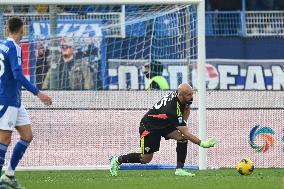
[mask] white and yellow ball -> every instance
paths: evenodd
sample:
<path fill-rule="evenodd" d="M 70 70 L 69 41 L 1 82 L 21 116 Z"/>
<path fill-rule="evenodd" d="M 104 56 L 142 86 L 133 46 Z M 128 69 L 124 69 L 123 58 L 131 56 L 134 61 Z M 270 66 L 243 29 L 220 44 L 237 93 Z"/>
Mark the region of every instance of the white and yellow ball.
<path fill-rule="evenodd" d="M 242 159 L 241 161 L 236 164 L 236 168 L 238 172 L 242 175 L 251 175 L 254 170 L 254 163 L 249 159 Z"/>

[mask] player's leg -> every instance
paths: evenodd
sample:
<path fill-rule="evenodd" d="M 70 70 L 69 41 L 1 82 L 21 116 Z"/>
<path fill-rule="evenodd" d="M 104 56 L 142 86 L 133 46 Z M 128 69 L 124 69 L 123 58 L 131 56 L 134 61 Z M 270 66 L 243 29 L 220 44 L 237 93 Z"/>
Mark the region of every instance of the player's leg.
<path fill-rule="evenodd" d="M 183 169 L 184 167 L 185 160 L 187 155 L 187 150 L 188 142 L 183 140 L 181 141 L 177 141 L 177 145 L 176 149 L 177 155 L 177 164 L 175 174 L 177 176 L 195 176 L 195 175 L 188 172 Z"/>
<path fill-rule="evenodd" d="M 12 133 L 11 131 L 0 130 L 0 172 L 2 175 L 2 170 L 4 163 L 5 159 L 5 155 L 7 151 L 9 145 L 11 141 L 11 137 Z M 0 178 L 0 189 L 8 189 L 8 188 L 2 180 Z"/>
<path fill-rule="evenodd" d="M 141 153 L 132 153 L 125 155 L 119 156 L 118 158 L 118 162 L 119 164 L 126 163 L 139 163 L 144 164 L 148 163 L 152 160 L 154 153 L 155 152 L 159 150 L 160 138 L 161 137 L 156 137 L 156 135 L 151 134 L 149 131 L 145 130 L 140 133 L 140 143 Z M 159 138 L 158 140 L 156 139 Z"/>
<path fill-rule="evenodd" d="M 181 133 L 177 130 L 174 130 L 174 131 L 168 134 L 167 137 L 168 138 L 177 140 L 177 145 L 176 149 L 177 155 L 177 164 L 175 174 L 177 176 L 195 176 L 195 174 L 190 173 L 183 169 L 185 161 L 187 154 L 187 147 L 188 143 L 187 140 L 185 140 Z"/>
<path fill-rule="evenodd" d="M 144 164 L 148 163 L 152 160 L 154 153 L 155 152 L 159 150 L 160 144 L 161 136 L 159 133 L 155 132 L 150 132 L 140 127 L 139 131 L 140 133 L 140 143 L 141 153 L 132 153 L 124 155 L 119 156 L 114 156 L 111 158 L 110 167 L 110 172 L 112 176 L 117 176 L 117 172 L 119 168 L 120 165 L 124 163 L 139 163 Z"/>
<path fill-rule="evenodd" d="M 18 114 L 16 124 L 16 128 L 20 136 L 20 139 L 16 144 L 13 150 L 12 155 L 5 174 L 1 177 L 2 181 L 13 188 L 19 189 L 23 188 L 14 177 L 15 170 L 18 164 L 22 158 L 28 147 L 33 138 L 32 131 L 29 118 L 27 112 L 23 106 L 21 106 L 18 110 Z"/>
<path fill-rule="evenodd" d="M 15 178 L 14 174 L 15 172 L 15 170 L 19 162 L 22 158 L 32 139 L 32 135 L 31 126 L 29 125 L 22 125 L 16 127 L 20 135 L 20 139 L 16 144 L 13 150 L 13 152 L 7 169 L 5 173 L 1 176 L 1 180 L 6 184 L 13 188 L 18 189 L 24 189 Z"/>
<path fill-rule="evenodd" d="M 187 153 L 187 148 L 188 144 L 187 140 L 183 141 L 177 141 L 177 145 L 176 149 L 177 155 L 177 164 L 176 169 L 182 169 L 184 166 L 185 161 Z"/>
<path fill-rule="evenodd" d="M 0 173 L 2 173 L 2 168 L 4 164 L 5 156 L 6 152 L 8 147 L 11 142 L 11 137 L 12 133 L 11 131 L 1 130 L 0 131 Z"/>
<path fill-rule="evenodd" d="M 149 154 L 143 155 L 140 153 L 129 153 L 129 154 L 118 156 L 112 156 L 110 160 L 110 170 L 111 176 L 116 176 L 119 174 L 117 173 L 119 169 L 121 164 L 126 163 L 140 163 L 142 164 L 150 162 L 153 156 L 153 154 Z"/>
<path fill-rule="evenodd" d="M 2 106 L 0 106 L 0 174 L 2 173 L 2 169 L 4 164 L 5 159 L 5 155 L 8 147 L 11 142 L 12 131 L 15 129 L 17 115 L 18 109 L 14 107 Z M 0 178 L 0 189 L 6 189 L 8 188 Z"/>

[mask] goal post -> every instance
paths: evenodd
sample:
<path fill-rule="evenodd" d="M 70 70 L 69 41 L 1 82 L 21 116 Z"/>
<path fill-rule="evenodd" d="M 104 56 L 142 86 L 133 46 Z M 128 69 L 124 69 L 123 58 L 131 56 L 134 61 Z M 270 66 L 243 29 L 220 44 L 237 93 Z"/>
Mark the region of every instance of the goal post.
<path fill-rule="evenodd" d="M 196 9 L 195 21 L 187 20 L 193 23 L 185 23 L 194 26 L 196 31 L 195 36 L 189 36 L 195 41 L 184 42 L 182 37 L 179 37 L 179 32 L 184 32 L 183 26 L 177 29 L 177 31 L 168 31 L 174 33 L 175 37 L 172 36 L 171 43 L 167 49 L 163 47 L 156 47 L 158 43 L 164 43 L 157 37 L 157 42 L 154 44 L 156 49 L 147 50 L 149 44 L 154 41 L 148 42 L 145 36 L 141 36 L 146 40 L 140 43 L 140 41 L 135 44 L 135 47 L 125 46 L 126 42 L 122 41 L 120 43 L 118 38 L 111 38 L 109 39 L 118 42 L 113 45 L 112 54 L 115 54 L 117 46 L 120 45 L 120 49 L 127 48 L 133 48 L 135 52 L 129 55 L 123 55 L 113 63 L 115 66 L 115 62 L 122 62 L 129 57 L 133 57 L 134 60 L 140 53 L 142 58 L 137 58 L 136 62 L 143 61 L 150 61 L 154 58 L 163 61 L 167 55 L 177 57 L 181 56 L 180 59 L 184 60 L 191 59 L 187 64 L 194 62 L 198 64 L 198 84 L 196 87 L 198 90 L 198 119 L 199 123 L 198 130 L 200 139 L 206 139 L 206 88 L 205 75 L 206 71 L 205 66 L 206 57 L 205 50 L 205 4 L 204 0 L 119 0 L 108 1 L 104 0 L 84 0 L 80 1 L 76 0 L 9 0 L 0 0 L 0 6 L 27 5 L 48 5 L 50 9 L 54 9 L 55 5 L 91 5 L 95 6 L 108 5 L 168 5 L 171 7 L 159 10 L 161 11 L 155 12 L 155 10 L 147 11 L 145 7 L 145 14 L 151 14 L 149 15 L 142 15 L 140 21 L 133 17 L 126 21 L 125 14 L 118 18 L 125 26 L 123 27 L 117 23 L 111 23 L 107 19 L 111 16 L 102 16 L 100 12 L 97 16 L 89 13 L 87 19 L 94 18 L 90 21 L 97 19 L 99 15 L 102 22 L 97 25 L 108 23 L 110 24 L 105 26 L 105 30 L 98 30 L 94 32 L 101 32 L 103 37 L 98 43 L 102 44 L 105 39 L 103 38 L 108 38 L 108 28 L 114 27 L 122 30 L 121 39 L 125 38 L 126 27 L 133 23 L 139 26 L 139 22 L 149 21 L 146 19 L 153 19 L 153 17 L 163 16 L 168 17 L 163 11 L 168 11 L 167 14 L 171 15 L 175 11 L 179 11 L 178 5 L 194 5 Z M 44 28 L 48 19 L 55 18 L 56 20 L 56 14 L 49 9 L 49 13 L 40 15 L 37 17 L 33 15 L 27 20 L 31 21 L 30 24 L 34 23 L 38 24 L 34 29 Z M 56 59 L 56 44 L 63 42 L 61 41 L 54 41 L 53 38 L 58 38 L 55 26 L 51 27 L 51 25 L 61 24 L 60 21 L 51 22 L 50 20 L 50 32 L 50 36 L 43 40 L 51 40 L 52 44 L 48 44 L 53 48 L 52 56 L 52 60 Z M 199 157 L 198 163 L 201 170 L 207 169 L 207 159 L 206 150 L 199 148 L 198 158 Z M 81 20 L 84 16 L 81 11 L 78 15 L 75 11 L 72 15 L 67 15 L 64 13 L 60 16 L 60 20 L 69 19 L 72 21 Z M 175 50 L 179 51 L 180 46 L 182 46 L 186 43 L 189 48 L 181 51 L 186 51 L 184 56 L 182 52 L 170 52 L 171 50 Z M 103 80 L 102 84 L 109 82 L 109 78 L 104 81 L 104 79 L 106 72 L 100 73 L 97 80 Z M 86 40 L 81 41 L 80 36 L 67 35 L 73 39 L 78 38 L 78 42 L 85 44 Z M 82 31 L 82 35 L 92 33 L 93 31 L 87 29 Z M 110 55 L 109 49 L 105 49 L 106 53 L 102 55 L 106 59 L 109 53 Z M 146 51 L 152 51 L 156 54 L 144 56 Z M 106 68 L 107 63 L 100 65 L 100 69 Z M 163 37 L 169 35 L 162 33 L 165 31 L 159 31 L 163 34 L 159 34 Z M 185 31 L 187 35 L 191 35 L 191 31 Z M 109 86 L 100 88 L 103 89 L 111 89 Z M 111 75 L 113 70 L 109 70 L 107 74 Z M 151 30 L 151 36 L 157 31 Z M 132 39 L 130 39 L 129 45 L 133 45 Z M 125 13 L 125 6 L 120 11 Z M 144 48 L 142 53 L 137 49 Z M 54 77 L 58 77 L 51 74 L 50 78 Z M 172 43 L 176 45 L 175 47 L 171 47 Z M 153 22 L 158 22 L 155 17 Z M 7 16 L 13 16 L 12 12 Z M 25 17 L 25 15 L 18 14 L 22 17 Z M 194 55 L 190 52 L 188 51 L 194 51 Z M 112 89 L 122 89 L 118 87 Z M 80 48 L 84 48 L 83 44 Z M 190 47 L 195 44 L 197 46 Z M 48 110 L 45 114 L 49 114 Z M 191 56 L 189 58 L 185 56 Z M 45 18 L 41 20 L 40 18 Z M 51 67 L 53 66 L 51 62 Z"/>
<path fill-rule="evenodd" d="M 205 1 L 201 1 L 197 6 L 197 27 L 198 33 L 197 31 L 198 39 L 198 56 L 197 60 L 198 64 L 198 88 L 199 94 L 198 98 L 199 102 L 198 106 L 199 112 L 198 116 L 199 118 L 199 136 L 201 140 L 205 140 L 207 138 L 206 135 L 206 85 L 205 76 L 206 70 L 205 65 L 206 61 L 205 40 Z M 199 170 L 203 170 L 207 169 L 207 159 L 206 150 L 199 147 Z"/>

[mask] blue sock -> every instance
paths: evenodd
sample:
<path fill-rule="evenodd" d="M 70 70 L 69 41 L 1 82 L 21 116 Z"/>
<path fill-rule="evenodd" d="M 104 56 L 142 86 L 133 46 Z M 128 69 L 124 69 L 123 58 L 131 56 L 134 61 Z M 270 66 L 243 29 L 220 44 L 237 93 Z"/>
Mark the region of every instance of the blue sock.
<path fill-rule="evenodd" d="M 22 139 L 20 139 L 16 144 L 13 150 L 13 151 L 10 162 L 8 168 L 6 172 L 7 175 L 12 176 L 14 175 L 14 172 L 19 162 L 22 158 L 27 148 L 28 147 L 30 142 L 26 141 Z"/>
<path fill-rule="evenodd" d="M 1 144 L 0 142 L 0 176 L 2 174 L 2 170 L 4 163 L 5 159 L 5 155 L 7 151 L 8 145 L 4 144 Z"/>

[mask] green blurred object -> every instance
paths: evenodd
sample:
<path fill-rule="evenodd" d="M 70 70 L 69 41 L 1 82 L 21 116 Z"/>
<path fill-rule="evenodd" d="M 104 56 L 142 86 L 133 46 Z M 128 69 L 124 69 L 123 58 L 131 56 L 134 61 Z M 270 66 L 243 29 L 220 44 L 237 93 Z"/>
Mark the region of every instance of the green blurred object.
<path fill-rule="evenodd" d="M 148 81 L 148 82 L 145 88 L 147 90 L 151 89 L 151 86 L 153 82 L 156 82 L 159 87 L 160 90 L 169 90 L 169 86 L 167 80 L 162 76 L 156 76 L 152 78 Z"/>

